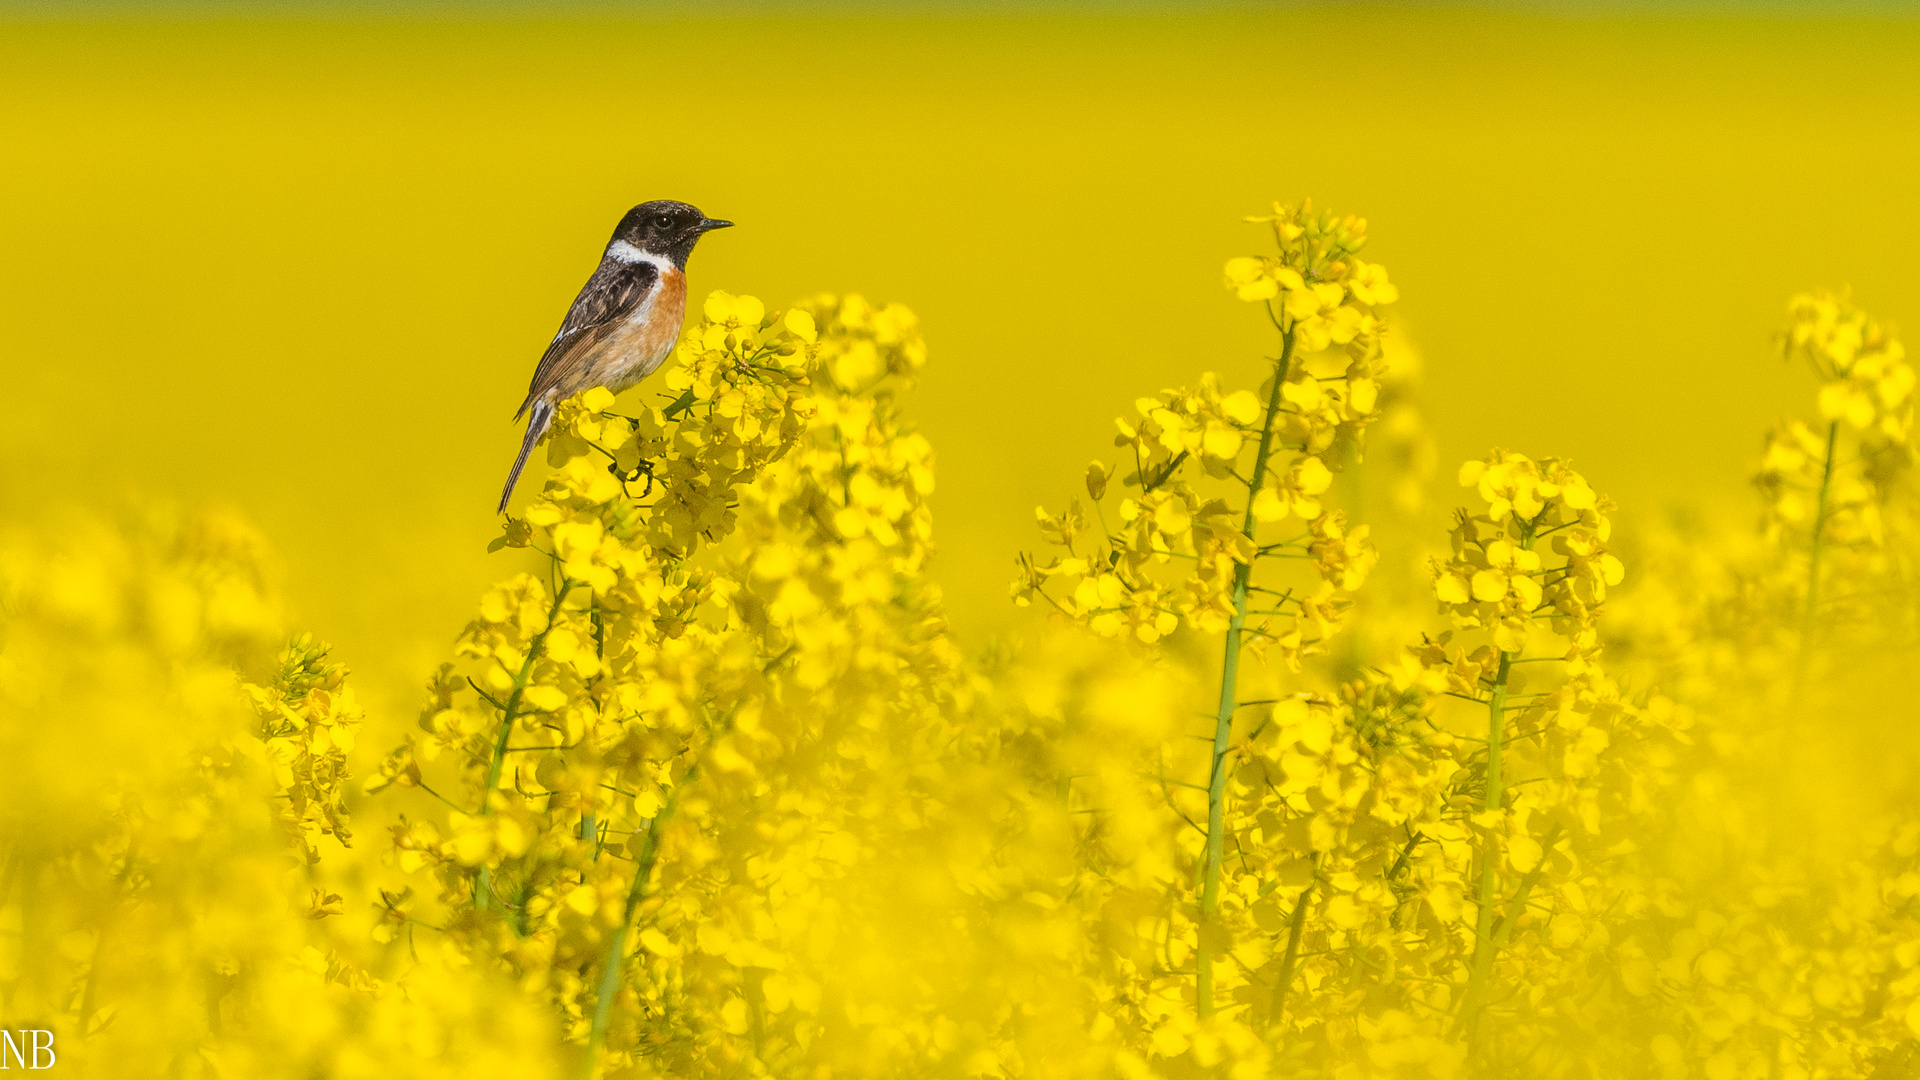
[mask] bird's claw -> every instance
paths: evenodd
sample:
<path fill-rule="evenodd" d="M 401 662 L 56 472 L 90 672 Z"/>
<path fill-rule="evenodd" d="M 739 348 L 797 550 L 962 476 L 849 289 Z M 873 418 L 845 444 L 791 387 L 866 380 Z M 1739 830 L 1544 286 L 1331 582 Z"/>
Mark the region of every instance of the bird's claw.
<path fill-rule="evenodd" d="M 641 460 L 633 470 L 622 470 L 617 461 L 609 464 L 606 470 L 618 479 L 629 498 L 644 499 L 650 495 L 655 481 L 652 461 Z M 641 495 L 635 498 L 627 488 L 628 484 L 639 479 L 644 474 L 647 484 Z"/>

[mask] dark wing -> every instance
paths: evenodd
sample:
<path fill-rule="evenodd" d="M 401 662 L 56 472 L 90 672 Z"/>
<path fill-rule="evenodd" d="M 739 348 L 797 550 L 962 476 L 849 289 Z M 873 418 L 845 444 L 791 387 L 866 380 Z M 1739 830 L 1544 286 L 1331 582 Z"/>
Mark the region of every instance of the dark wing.
<path fill-rule="evenodd" d="M 660 276 L 656 266 L 646 261 L 627 263 L 605 257 L 576 298 L 559 331 L 543 355 L 531 382 L 528 396 L 515 416 L 516 420 L 537 399 L 562 382 L 564 377 L 580 364 L 591 351 L 648 299 Z"/>

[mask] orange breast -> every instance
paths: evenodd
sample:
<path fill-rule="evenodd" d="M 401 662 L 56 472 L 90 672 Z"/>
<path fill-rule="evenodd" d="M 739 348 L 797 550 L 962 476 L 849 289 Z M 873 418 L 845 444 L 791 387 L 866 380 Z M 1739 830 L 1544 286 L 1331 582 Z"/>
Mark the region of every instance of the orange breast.
<path fill-rule="evenodd" d="M 599 383 L 618 393 L 656 371 L 670 354 L 680 332 L 685 313 L 686 285 L 684 274 L 674 268 L 662 272 L 651 299 L 640 311 L 612 334 L 594 361 L 591 385 Z"/>
<path fill-rule="evenodd" d="M 645 321 L 646 327 L 638 344 L 642 355 L 652 359 L 646 363 L 647 373 L 657 368 L 671 350 L 678 337 L 684 320 L 687 296 L 686 281 L 683 273 L 675 268 L 662 272 L 651 307 L 651 316 Z"/>

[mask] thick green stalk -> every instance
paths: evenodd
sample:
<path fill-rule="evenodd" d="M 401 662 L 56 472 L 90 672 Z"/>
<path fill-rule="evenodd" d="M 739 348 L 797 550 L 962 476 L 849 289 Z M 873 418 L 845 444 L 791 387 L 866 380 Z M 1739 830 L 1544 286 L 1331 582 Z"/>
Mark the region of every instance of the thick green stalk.
<path fill-rule="evenodd" d="M 1479 1014 L 1484 1005 L 1494 956 L 1494 897 L 1497 890 L 1500 855 L 1500 841 L 1497 829 L 1488 828 L 1483 836 L 1474 957 L 1462 1020 L 1471 1034 L 1477 1027 Z M 1502 767 L 1505 711 L 1512 654 L 1502 651 L 1489 703 L 1489 722 L 1483 811 L 1500 811 L 1503 801 Z"/>
<path fill-rule="evenodd" d="M 1794 689 L 1796 699 L 1801 689 L 1811 657 L 1820 581 L 1820 566 L 1823 553 L 1825 525 L 1828 513 L 1839 421 L 1832 421 L 1828 428 L 1821 485 L 1819 490 L 1810 546 L 1810 562 L 1800 637 Z"/>
<path fill-rule="evenodd" d="M 1217 911 L 1220 871 L 1224 849 L 1225 760 L 1229 749 L 1231 726 L 1237 707 L 1237 679 L 1252 567 L 1249 562 L 1237 564 L 1233 596 L 1234 610 L 1226 633 L 1222 676 L 1210 770 L 1208 828 L 1201 889 L 1200 912 L 1203 928 Z M 1241 533 L 1252 540 L 1257 526 L 1251 505 L 1265 479 L 1283 385 L 1288 374 L 1293 343 L 1292 331 L 1284 332 L 1282 353 L 1277 362 L 1254 467 L 1249 483 L 1248 504 Z M 1196 1005 L 1200 1018 L 1213 1015 L 1213 957 L 1205 942 L 1204 933 L 1196 953 Z"/>
<path fill-rule="evenodd" d="M 1528 899 L 1532 890 L 1547 869 L 1548 857 L 1559 836 L 1559 826 L 1555 825 L 1541 839 L 1542 857 L 1535 867 L 1524 876 L 1509 902 L 1505 913 L 1493 931 L 1493 946 L 1497 950 L 1505 947 L 1518 920 L 1525 912 Z"/>
<path fill-rule="evenodd" d="M 492 756 L 479 814 L 484 819 L 493 813 L 492 796 L 499 784 L 509 737 L 534 665 L 559 614 L 561 606 L 574 583 L 563 580 L 551 604 L 546 625 L 531 641 L 527 654 L 517 674 L 505 705 Z M 486 910 L 491 893 L 491 867 L 482 865 L 475 880 L 473 902 L 477 910 Z"/>

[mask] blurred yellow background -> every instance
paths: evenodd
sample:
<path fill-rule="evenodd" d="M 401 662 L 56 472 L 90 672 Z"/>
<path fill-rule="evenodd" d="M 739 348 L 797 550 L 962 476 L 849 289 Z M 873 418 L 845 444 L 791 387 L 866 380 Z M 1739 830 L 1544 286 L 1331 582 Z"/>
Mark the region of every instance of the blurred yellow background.
<path fill-rule="evenodd" d="M 1789 292 L 1850 283 L 1863 304 L 1899 322 L 1915 307 L 1920 86 L 1912 77 L 1920 24 L 1873 18 L 1584 16 L 1318 8 L 1260 13 L 539 19 L 0 23 L 0 353 L 9 403 L 0 437 L 7 505 L 107 501 L 120 491 L 234 505 L 262 527 L 281 552 L 295 622 L 333 641 L 377 702 L 406 704 L 490 583 L 518 566 L 483 549 L 499 528 L 490 508 L 520 435 L 508 422 L 539 354 L 623 210 L 649 197 L 680 197 L 741 225 L 705 241 L 691 264 L 692 290 L 751 292 L 776 306 L 818 290 L 856 291 L 918 310 L 934 351 L 915 408 L 940 457 L 938 574 L 969 646 L 1006 624 L 1013 552 L 1034 545 L 1033 506 L 1063 503 L 1136 396 L 1217 369 L 1251 381 L 1271 331 L 1220 285 L 1223 260 L 1268 243 L 1242 216 L 1299 196 L 1363 214 L 1404 298 L 1395 313 L 1426 358 L 1424 393 L 1445 469 L 1492 444 L 1567 456 L 1623 505 L 1624 529 L 1680 508 L 1748 515 L 1745 473 L 1773 416 L 1804 411 L 1810 385 L 1769 351 Z"/>

